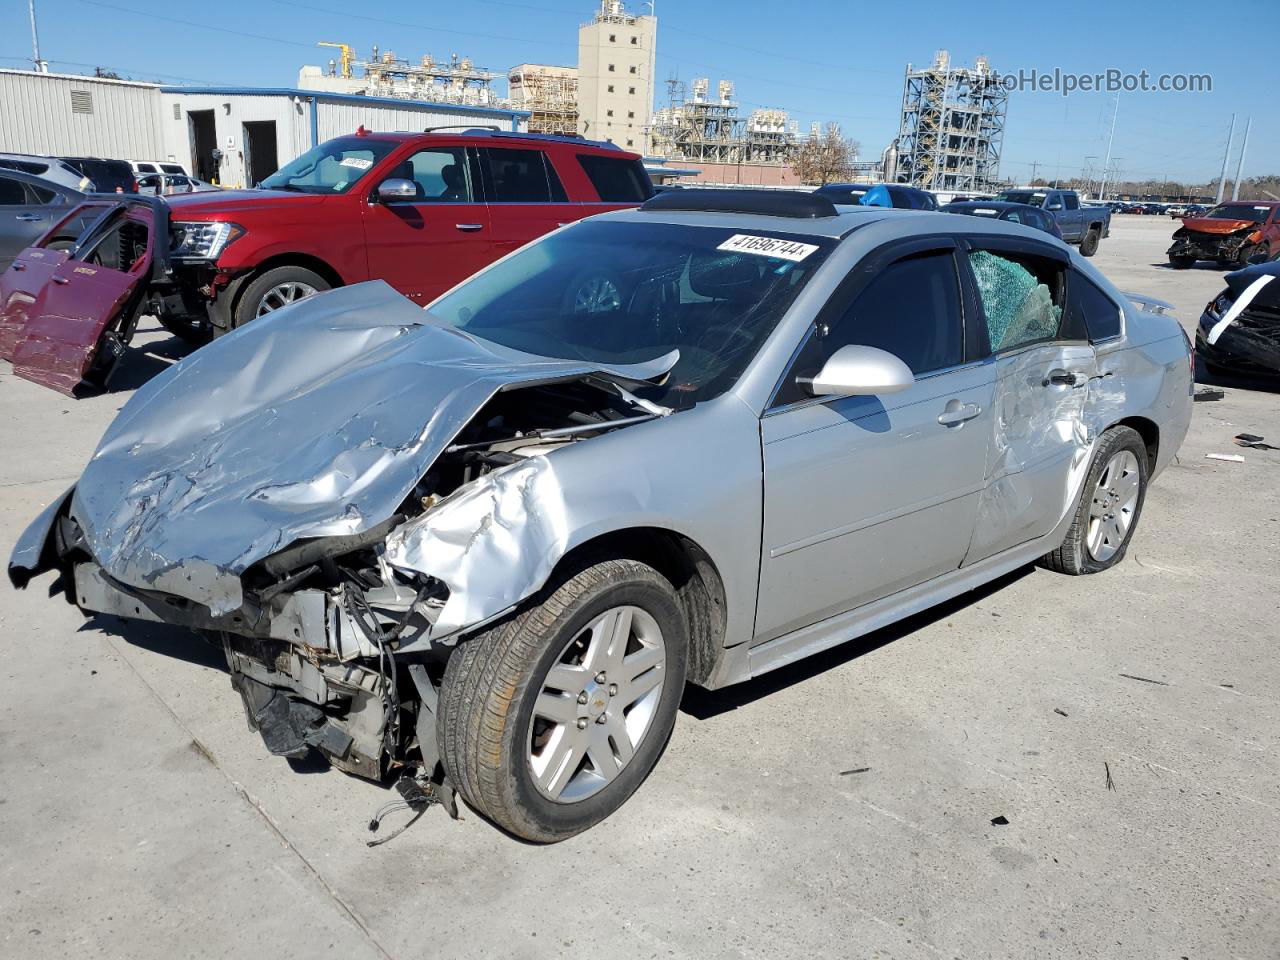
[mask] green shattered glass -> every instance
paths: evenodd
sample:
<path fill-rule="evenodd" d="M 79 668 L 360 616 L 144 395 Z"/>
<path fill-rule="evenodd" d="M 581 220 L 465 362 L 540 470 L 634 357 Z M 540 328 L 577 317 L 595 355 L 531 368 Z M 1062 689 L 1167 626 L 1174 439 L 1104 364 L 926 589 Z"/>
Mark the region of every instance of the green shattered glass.
<path fill-rule="evenodd" d="M 993 353 L 1020 344 L 1055 337 L 1059 326 L 1061 308 L 1053 304 L 1050 289 L 1024 267 L 1010 260 L 986 251 L 975 251 L 969 255 L 987 319 L 990 344 Z"/>

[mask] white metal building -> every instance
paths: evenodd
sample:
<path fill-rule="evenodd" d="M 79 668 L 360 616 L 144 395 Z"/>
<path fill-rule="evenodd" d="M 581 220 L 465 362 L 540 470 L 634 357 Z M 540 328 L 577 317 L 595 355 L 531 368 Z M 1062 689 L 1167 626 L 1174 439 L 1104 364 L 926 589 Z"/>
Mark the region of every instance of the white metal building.
<path fill-rule="evenodd" d="M 230 187 L 251 185 L 319 142 L 354 131 L 362 125 L 371 130 L 421 130 L 428 127 L 495 126 L 506 131 L 523 129 L 528 111 L 312 91 L 293 88 L 180 87 L 15 70 L 0 70 L 0 151 L 70 156 L 94 156 L 133 160 L 166 159 L 186 164 L 197 176 Z"/>

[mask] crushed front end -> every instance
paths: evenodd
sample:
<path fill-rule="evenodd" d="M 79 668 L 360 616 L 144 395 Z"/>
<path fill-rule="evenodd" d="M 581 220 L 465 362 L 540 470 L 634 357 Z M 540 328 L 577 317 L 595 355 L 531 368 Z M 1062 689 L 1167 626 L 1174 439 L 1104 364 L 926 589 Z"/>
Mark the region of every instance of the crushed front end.
<path fill-rule="evenodd" d="M 1245 256 L 1262 238 L 1256 225 L 1250 224 L 1227 233 L 1202 231 L 1190 226 L 1183 226 L 1174 232 L 1172 244 L 1166 253 L 1171 260 L 1212 260 L 1226 264 L 1244 263 Z"/>
<path fill-rule="evenodd" d="M 299 758 L 315 749 L 339 769 L 374 781 L 413 764 L 438 777 L 434 703 L 448 657 L 466 632 L 495 619 L 540 587 L 572 521 L 558 499 L 553 457 L 563 448 L 670 412 L 629 393 L 620 381 L 574 365 L 502 366 L 451 333 L 429 328 L 419 333 L 436 359 L 451 347 L 460 354 L 452 376 L 411 363 L 401 374 L 414 381 L 424 409 L 397 408 L 342 435 L 353 415 L 312 403 L 273 402 L 251 417 L 253 430 L 190 422 L 174 433 L 172 412 L 165 430 L 127 407 L 105 438 L 78 486 L 51 504 L 23 535 L 8 566 L 15 587 L 46 570 L 59 570 L 66 596 L 89 616 L 100 614 L 186 627 L 222 649 L 249 723 L 273 754 Z M 357 287 L 318 298 L 315 307 L 360 301 Z M 421 310 L 383 290 L 374 301 L 403 303 L 402 320 L 421 320 Z M 415 331 L 393 325 L 387 343 L 403 352 Z M 363 374 L 393 390 L 394 374 L 368 366 Z M 229 472 L 211 462 L 208 449 L 221 449 L 237 467 Z M 209 376 L 220 376 L 220 355 L 235 351 L 215 344 Z M 293 457 L 279 445 L 286 434 L 297 443 Z M 247 524 L 274 516 L 275 530 Z M 162 389 L 154 415 L 165 420 Z M 444 392 L 435 397 L 423 383 L 434 383 Z"/>

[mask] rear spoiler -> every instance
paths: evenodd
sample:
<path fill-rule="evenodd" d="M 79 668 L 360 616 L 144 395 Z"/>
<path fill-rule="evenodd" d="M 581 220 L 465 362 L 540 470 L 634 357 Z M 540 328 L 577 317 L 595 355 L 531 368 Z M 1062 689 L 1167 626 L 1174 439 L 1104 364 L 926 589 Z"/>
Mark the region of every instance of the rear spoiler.
<path fill-rule="evenodd" d="M 1143 294 L 1128 292 L 1121 293 L 1140 310 L 1156 314 L 1171 315 L 1175 308 L 1171 303 Z"/>
<path fill-rule="evenodd" d="M 96 203 L 106 201 L 107 205 L 99 217 L 90 224 L 77 240 L 72 256 L 74 257 L 100 239 L 112 226 L 119 217 L 132 208 L 148 206 L 152 216 L 153 239 L 151 253 L 150 282 L 166 279 L 172 271 L 169 257 L 170 245 L 170 207 L 162 196 L 147 196 L 110 193 L 86 193 L 85 203 Z"/>

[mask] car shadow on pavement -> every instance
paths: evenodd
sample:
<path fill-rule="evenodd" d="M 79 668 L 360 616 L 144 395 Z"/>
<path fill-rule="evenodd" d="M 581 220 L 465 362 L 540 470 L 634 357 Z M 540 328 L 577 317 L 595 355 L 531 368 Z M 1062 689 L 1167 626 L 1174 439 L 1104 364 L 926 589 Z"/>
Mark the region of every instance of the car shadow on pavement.
<path fill-rule="evenodd" d="M 1220 264 L 1215 261 L 1197 261 L 1194 265 L 1186 267 L 1175 267 L 1167 261 L 1151 262 L 1150 266 L 1159 269 L 1174 272 L 1188 272 L 1195 271 L 1210 272 L 1224 275 L 1242 267 L 1234 265 L 1228 265 Z"/>
<path fill-rule="evenodd" d="M 109 380 L 106 393 L 115 394 L 135 390 L 179 360 L 191 353 L 194 346 L 175 336 L 129 347 L 119 361 L 116 369 Z"/>
<path fill-rule="evenodd" d="M 195 632 L 182 627 L 139 620 L 129 620 L 106 614 L 92 615 L 80 628 L 80 632 L 98 631 L 108 636 L 119 637 L 132 646 L 224 673 L 228 672 L 225 656 L 221 649 Z"/>
<path fill-rule="evenodd" d="M 748 681 L 711 691 L 690 684 L 686 689 L 680 708 L 682 712 L 702 720 L 742 707 L 847 663 L 982 601 L 1035 571 L 1035 566 L 1030 564 L 1002 576 L 958 597 L 940 604 L 920 613 Z"/>

